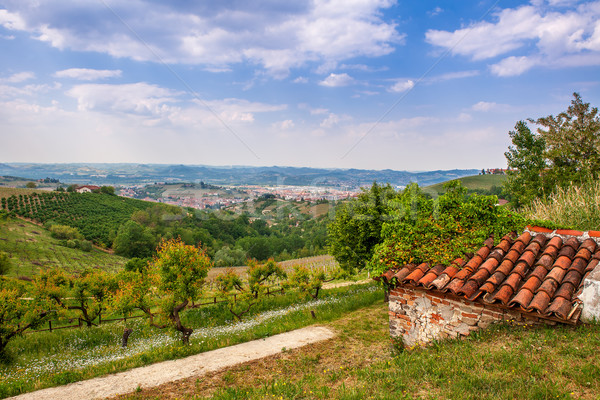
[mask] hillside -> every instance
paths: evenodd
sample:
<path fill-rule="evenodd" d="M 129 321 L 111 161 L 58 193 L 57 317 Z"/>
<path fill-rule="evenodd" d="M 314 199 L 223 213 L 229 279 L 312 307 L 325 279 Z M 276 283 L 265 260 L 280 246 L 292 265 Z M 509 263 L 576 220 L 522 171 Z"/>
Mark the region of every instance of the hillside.
<path fill-rule="evenodd" d="M 472 176 L 463 177 L 458 179 L 464 187 L 471 191 L 485 192 L 492 191 L 494 187 L 500 188 L 506 179 L 506 175 L 474 175 Z M 443 183 L 439 183 L 425 187 L 423 191 L 433 194 L 442 194 L 447 191 L 443 188 L 445 182 Z"/>
<path fill-rule="evenodd" d="M 124 222 L 128 220 L 135 211 L 144 210 L 154 205 L 154 203 L 104 194 L 55 192 L 23 189 L 0 188 L 0 209 L 4 209 L 13 214 L 42 223 L 52 221 L 59 224 L 71 226 L 77 228 L 86 239 L 103 246 L 107 247 L 111 244 L 110 235 Z M 174 207 L 173 212 L 177 212 Z"/>
<path fill-rule="evenodd" d="M 11 220 L 0 221 L 0 250 L 9 253 L 13 266 L 8 275 L 15 277 L 21 276 L 32 277 L 41 271 L 53 267 L 59 267 L 69 272 L 78 272 L 88 267 L 95 268 L 101 268 L 108 271 L 115 271 L 121 268 L 126 262 L 125 258 L 109 254 L 96 249 L 87 252 L 62 246 L 60 241 L 51 237 L 49 232 L 42 227 L 29 222 L 11 219 Z"/>

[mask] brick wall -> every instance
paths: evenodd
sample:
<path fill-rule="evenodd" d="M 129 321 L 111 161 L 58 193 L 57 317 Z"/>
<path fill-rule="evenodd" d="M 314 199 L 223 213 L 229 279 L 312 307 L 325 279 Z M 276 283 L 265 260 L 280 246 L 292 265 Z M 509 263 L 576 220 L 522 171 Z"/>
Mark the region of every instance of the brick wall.
<path fill-rule="evenodd" d="M 391 337 L 402 339 L 404 346 L 410 348 L 418 345 L 423 346 L 435 340 L 465 336 L 476 330 L 488 327 L 492 323 L 503 321 L 515 321 L 520 323 L 535 324 L 542 322 L 549 323 L 534 316 L 524 314 L 516 310 L 510 310 L 469 301 L 465 299 L 444 294 L 405 286 L 393 289 L 390 293 L 389 310 L 390 332 Z"/>

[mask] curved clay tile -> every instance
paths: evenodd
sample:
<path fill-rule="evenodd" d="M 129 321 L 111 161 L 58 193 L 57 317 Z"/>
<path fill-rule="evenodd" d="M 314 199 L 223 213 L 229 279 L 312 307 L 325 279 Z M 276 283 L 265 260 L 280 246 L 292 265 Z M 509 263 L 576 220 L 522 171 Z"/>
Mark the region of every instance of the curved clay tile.
<path fill-rule="evenodd" d="M 545 311 L 550 301 L 550 297 L 546 292 L 542 291 L 539 291 L 534 297 L 530 303 L 528 307 L 528 310 L 533 310 L 538 311 L 538 312 L 543 314 Z"/>
<path fill-rule="evenodd" d="M 431 282 L 435 280 L 444 269 L 444 265 L 439 264 L 428 271 L 426 275 L 417 282 L 418 285 L 421 285 L 427 287 Z"/>
<path fill-rule="evenodd" d="M 394 275 L 394 271 L 393 270 L 389 270 L 384 273 L 383 274 L 382 276 L 386 282 L 390 282 Z"/>
<path fill-rule="evenodd" d="M 562 257 L 566 257 L 570 259 L 572 259 L 574 256 L 576 252 L 575 248 L 571 246 L 567 246 L 565 243 L 565 247 L 564 245 L 559 252 L 559 258 Z"/>
<path fill-rule="evenodd" d="M 541 280 L 536 276 L 530 276 L 528 280 L 526 281 L 521 290 L 527 290 L 532 292 L 533 293 L 541 284 Z"/>
<path fill-rule="evenodd" d="M 570 282 L 563 282 L 563 283 L 557 291 L 554 296 L 556 298 L 561 297 L 565 299 L 570 301 L 575 290 L 575 286 Z"/>
<path fill-rule="evenodd" d="M 547 309 L 545 315 L 549 315 L 553 314 L 560 318 L 564 319 L 568 319 L 569 314 L 573 306 L 572 302 L 561 297 L 557 297 Z"/>
<path fill-rule="evenodd" d="M 512 273 L 515 273 L 521 276 L 522 278 L 526 276 L 527 272 L 531 269 L 529 264 L 525 262 L 522 261 L 517 263 L 517 264 L 514 269 L 513 267 Z"/>
<path fill-rule="evenodd" d="M 521 256 L 518 260 L 517 262 L 523 262 L 527 263 L 528 266 L 532 266 L 535 261 L 539 249 L 536 251 L 531 250 L 528 248 Z"/>
<path fill-rule="evenodd" d="M 508 259 L 505 259 L 497 268 L 495 272 L 500 272 L 504 274 L 504 275 L 508 275 L 512 270 L 514 267 L 514 262 Z"/>
<path fill-rule="evenodd" d="M 490 253 L 487 260 L 485 261 L 489 261 L 490 259 L 494 259 L 498 261 L 499 262 L 501 262 L 504 257 L 507 251 L 497 248 Z"/>
<path fill-rule="evenodd" d="M 547 248 L 552 247 L 556 249 L 556 250 L 560 249 L 563 244 L 563 240 L 560 236 L 556 236 L 552 238 L 551 238 L 547 245 L 546 246 Z"/>
<path fill-rule="evenodd" d="M 458 295 L 463 295 L 468 298 L 469 297 L 473 296 L 479 289 L 479 285 L 474 281 L 473 280 L 469 280 L 455 293 Z"/>
<path fill-rule="evenodd" d="M 490 274 L 494 272 L 496 268 L 499 264 L 499 260 L 495 258 L 493 258 L 491 254 L 489 258 L 480 266 L 479 271 L 484 270 L 485 270 Z"/>
<path fill-rule="evenodd" d="M 502 284 L 502 286 L 510 286 L 514 293 L 515 292 L 516 292 L 519 285 L 522 280 L 522 277 L 518 274 L 516 273 L 512 273 Z"/>
<path fill-rule="evenodd" d="M 413 285 L 425 275 L 425 273 L 429 268 L 429 264 L 425 263 L 422 263 L 405 278 L 401 281 L 404 283 L 409 283 Z"/>
<path fill-rule="evenodd" d="M 505 236 L 496 247 L 495 249 L 498 250 L 500 250 L 505 253 L 509 250 L 512 245 L 512 240 L 508 240 Z"/>
<path fill-rule="evenodd" d="M 589 238 L 582 242 L 581 247 L 583 247 L 590 251 L 590 253 L 594 253 L 597 247 L 597 243 L 593 239 Z"/>
<path fill-rule="evenodd" d="M 508 305 L 509 307 L 518 306 L 522 307 L 525 310 L 531 301 L 534 295 L 532 294 L 534 293 L 529 290 L 525 289 L 521 289 L 515 297 L 510 301 Z"/>
<path fill-rule="evenodd" d="M 545 254 L 540 257 L 540 258 L 535 264 L 536 266 L 541 265 L 549 270 L 550 268 L 554 262 L 555 258 L 550 254 Z"/>
<path fill-rule="evenodd" d="M 484 261 L 485 257 L 483 257 L 479 254 L 476 254 L 475 256 L 468 261 L 465 265 L 462 270 L 467 272 L 467 270 L 471 272 L 477 269 L 481 264 Z M 488 250 L 489 253 L 489 249 L 486 247 L 483 248 Z"/>
<path fill-rule="evenodd" d="M 450 291 L 455 294 L 461 289 L 464 284 L 464 280 L 454 278 L 444 289 L 446 291 Z"/>
<path fill-rule="evenodd" d="M 503 261 L 503 263 L 507 261 L 514 263 L 518 260 L 521 255 L 521 252 L 514 248 L 514 245 L 513 247 L 506 255 Z"/>
<path fill-rule="evenodd" d="M 593 270 L 598 264 L 600 261 L 600 260 L 596 259 L 593 259 L 587 266 L 585 270 L 586 273 Z"/>
<path fill-rule="evenodd" d="M 489 271 L 483 268 L 480 268 L 477 272 L 470 277 L 469 280 L 473 280 L 477 285 L 478 287 L 482 285 L 490 276 L 491 275 Z"/>
<path fill-rule="evenodd" d="M 530 276 L 534 276 L 538 278 L 540 281 L 544 280 L 547 274 L 549 269 L 547 269 L 543 266 L 538 266 L 531 272 Z"/>
<path fill-rule="evenodd" d="M 571 283 L 576 289 L 580 285 L 583 275 L 576 270 L 572 270 L 567 272 L 562 281 L 564 283 L 566 282 Z"/>
<path fill-rule="evenodd" d="M 588 249 L 582 246 L 577 252 L 575 256 L 575 259 L 580 258 L 580 259 L 584 259 L 586 262 L 590 260 L 592 256 L 592 252 Z"/>
<path fill-rule="evenodd" d="M 435 288 L 439 290 L 443 290 L 444 288 L 451 279 L 451 277 L 445 273 L 443 273 L 433 281 L 426 287 L 431 288 Z"/>
<path fill-rule="evenodd" d="M 549 297 L 550 298 L 552 298 L 557 289 L 559 285 L 558 282 L 553 279 L 547 279 L 542 282 L 542 283 L 538 289 L 536 290 L 536 294 L 541 292 L 545 292 Z"/>
<path fill-rule="evenodd" d="M 410 274 L 411 270 L 412 269 L 407 266 L 406 266 L 402 268 L 393 276 L 399 281 L 397 282 L 401 282 Z"/>
<path fill-rule="evenodd" d="M 516 246 L 516 242 L 520 242 L 526 245 L 527 244 L 529 243 L 532 237 L 530 233 L 529 232 L 525 232 L 522 234 L 516 239 L 515 244 Z"/>
<path fill-rule="evenodd" d="M 536 234 L 532 241 L 537 243 L 542 247 L 545 245 L 548 239 L 548 238 L 546 235 L 542 234 Z"/>
<path fill-rule="evenodd" d="M 465 280 L 469 278 L 473 271 L 471 269 L 467 269 L 465 265 L 465 268 L 464 268 L 457 273 L 454 277 L 454 279 Z"/>
<path fill-rule="evenodd" d="M 496 287 L 502 283 L 506 278 L 506 274 L 505 274 L 500 271 L 496 271 L 495 273 L 490 276 L 486 282 L 487 285 L 489 283 L 495 287 Z"/>
<path fill-rule="evenodd" d="M 492 297 L 492 298 L 494 302 L 498 301 L 500 302 L 504 305 L 506 305 L 512 296 L 514 292 L 514 289 L 509 285 L 503 285 Z M 485 297 L 484 295 L 484 299 L 485 301 Z"/>
<path fill-rule="evenodd" d="M 575 258 L 573 262 L 569 268 L 568 269 L 569 271 L 573 270 L 577 271 L 583 275 L 586 269 L 588 262 L 585 260 L 581 258 Z"/>
<path fill-rule="evenodd" d="M 567 272 L 567 270 L 559 267 L 555 267 L 546 275 L 546 280 L 552 279 L 553 280 L 557 283 L 561 283 L 563 278 Z"/>
<path fill-rule="evenodd" d="M 464 266 L 466 262 L 461 258 L 456 258 L 452 263 L 452 265 L 454 265 L 459 269 L 460 269 Z"/>
<path fill-rule="evenodd" d="M 570 266 L 571 264 L 571 260 L 569 257 L 562 255 L 564 256 L 559 256 L 553 265 L 552 269 L 553 268 L 559 267 L 559 268 L 567 270 Z"/>

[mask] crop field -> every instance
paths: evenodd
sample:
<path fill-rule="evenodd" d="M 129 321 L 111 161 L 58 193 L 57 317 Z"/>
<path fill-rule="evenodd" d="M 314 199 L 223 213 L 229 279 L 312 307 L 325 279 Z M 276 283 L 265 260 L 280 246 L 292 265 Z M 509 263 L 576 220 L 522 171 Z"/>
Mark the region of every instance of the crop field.
<path fill-rule="evenodd" d="M 502 186 L 507 177 L 506 175 L 475 175 L 473 176 L 469 176 L 458 179 L 462 184 L 465 188 L 472 190 L 490 190 L 494 186 Z M 442 194 L 447 191 L 443 188 L 444 183 L 441 183 L 429 186 L 422 189 L 427 193 L 431 194 L 435 193 Z"/>
<path fill-rule="evenodd" d="M 97 249 L 87 252 L 62 246 L 59 241 L 51 237 L 49 233 L 44 228 L 28 222 L 19 220 L 14 221 L 0 222 L 0 250 L 9 253 L 13 266 L 8 275 L 15 277 L 33 277 L 43 270 L 53 267 L 59 267 L 70 273 L 77 272 L 89 267 L 94 268 L 101 268 L 108 271 L 114 272 L 120 269 L 127 262 L 125 258 L 106 253 Z"/>

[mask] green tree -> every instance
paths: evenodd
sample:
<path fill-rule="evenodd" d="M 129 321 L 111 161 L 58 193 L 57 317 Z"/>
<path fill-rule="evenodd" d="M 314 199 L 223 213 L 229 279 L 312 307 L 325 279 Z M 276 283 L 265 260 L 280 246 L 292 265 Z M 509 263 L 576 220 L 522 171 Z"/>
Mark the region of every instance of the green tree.
<path fill-rule="evenodd" d="M 35 183 L 36 182 L 29 182 L 26 184 L 26 188 L 35 188 L 37 187 Z"/>
<path fill-rule="evenodd" d="M 363 189 L 362 193 L 356 198 L 341 204 L 336 208 L 334 220 L 328 225 L 328 242 L 330 254 L 334 256 L 342 268 L 347 271 L 362 270 L 372 255 L 374 247 L 381 241 L 381 228 L 389 212 L 389 200 L 395 197 L 396 193 L 391 186 L 380 186 L 375 181 L 369 190 Z"/>
<path fill-rule="evenodd" d="M 277 281 L 287 278 L 286 273 L 280 265 L 276 263 L 273 259 L 269 259 L 266 263 L 262 264 L 253 261 L 249 261 L 249 267 L 247 271 L 248 277 L 248 285 L 252 294 L 255 298 L 258 298 L 259 294 L 263 292 L 269 285 L 273 285 Z"/>
<path fill-rule="evenodd" d="M 100 192 L 106 194 L 111 195 L 115 195 L 115 188 L 112 186 L 103 186 L 100 188 Z"/>
<path fill-rule="evenodd" d="M 539 134 L 546 140 L 546 154 L 551 166 L 549 178 L 559 186 L 563 187 L 568 186 L 572 182 L 580 184 L 590 180 L 594 180 L 600 178 L 600 118 L 597 107 L 590 108 L 590 103 L 584 103 L 578 93 L 573 93 L 574 98 L 566 111 L 559 113 L 556 117 L 552 115 L 536 119 L 534 122 L 542 127 L 538 129 Z"/>
<path fill-rule="evenodd" d="M 128 257 L 135 257 L 142 258 L 151 256 L 155 246 L 155 239 L 150 230 L 131 220 L 124 223 L 119 229 L 113 243 L 113 248 L 116 254 Z"/>
<path fill-rule="evenodd" d="M 237 273 L 232 269 L 227 269 L 227 271 L 217 276 L 215 282 L 220 293 L 226 300 L 228 309 L 235 318 L 239 321 L 241 321 L 243 316 L 250 311 L 252 307 L 256 305 L 262 301 L 262 296 L 255 296 L 252 292 L 248 282 L 243 282 Z M 263 287 L 256 287 L 260 290 Z"/>
<path fill-rule="evenodd" d="M 538 134 L 532 133 L 528 126 L 524 121 L 519 121 L 515 126 L 515 130 L 509 132 L 510 137 L 513 144 L 505 154 L 509 169 L 507 173 L 507 180 L 504 185 L 506 191 L 509 195 L 512 204 L 517 207 L 528 204 L 534 199 L 543 195 L 545 187 L 543 179 L 545 171 L 548 166 L 545 155 L 546 143 L 544 137 Z"/>
<path fill-rule="evenodd" d="M 29 329 L 34 329 L 48 320 L 52 314 L 50 304 L 44 296 L 38 295 L 37 291 L 33 292 L 35 297 L 27 299 L 22 299 L 25 297 L 30 297 L 32 293 L 28 293 L 24 285 L 20 282 L 6 277 L 0 276 L 0 356 L 4 354 L 6 347 L 10 340 L 21 335 Z"/>

